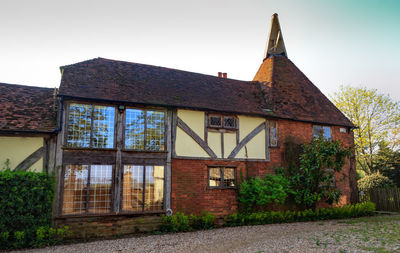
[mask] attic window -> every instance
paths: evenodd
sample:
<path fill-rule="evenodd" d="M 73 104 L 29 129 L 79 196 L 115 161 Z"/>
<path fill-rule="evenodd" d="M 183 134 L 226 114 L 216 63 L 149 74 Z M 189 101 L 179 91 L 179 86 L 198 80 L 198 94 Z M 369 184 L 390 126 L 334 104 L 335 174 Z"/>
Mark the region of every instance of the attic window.
<path fill-rule="evenodd" d="M 208 126 L 210 128 L 229 129 L 236 129 L 237 127 L 237 121 L 236 117 L 232 116 L 221 115 L 211 114 L 213 115 L 209 115 Z"/>
<path fill-rule="evenodd" d="M 329 126 L 325 126 L 315 125 L 313 127 L 313 136 L 314 138 L 318 138 L 321 134 L 325 139 L 330 140 L 331 138 L 331 130 Z"/>

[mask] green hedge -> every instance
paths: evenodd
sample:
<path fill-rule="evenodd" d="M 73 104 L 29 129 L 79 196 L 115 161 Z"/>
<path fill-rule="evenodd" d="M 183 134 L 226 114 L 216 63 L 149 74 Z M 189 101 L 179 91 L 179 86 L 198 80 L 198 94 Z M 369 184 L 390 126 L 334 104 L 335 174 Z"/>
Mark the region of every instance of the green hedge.
<path fill-rule="evenodd" d="M 0 249 L 20 248 L 34 246 L 40 246 L 43 242 L 38 241 L 38 239 L 45 240 L 53 235 L 47 236 L 50 230 L 52 211 L 52 203 L 54 195 L 54 182 L 53 177 L 44 173 L 28 172 L 16 172 L 7 170 L 5 171 L 0 171 Z"/>
<path fill-rule="evenodd" d="M 370 216 L 374 215 L 375 209 L 375 204 L 371 202 L 366 202 L 357 204 L 331 208 L 322 208 L 315 211 L 310 210 L 300 211 L 284 211 L 274 212 L 274 211 L 250 213 L 236 214 L 232 214 L 225 219 L 225 225 L 230 226 L 257 225 L 275 223 L 297 222 L 323 220 L 333 219 L 352 218 L 364 216 Z"/>
<path fill-rule="evenodd" d="M 210 229 L 214 227 L 215 215 L 208 212 L 204 212 L 199 216 L 192 214 L 188 216 L 182 213 L 178 212 L 170 216 L 164 215 L 163 214 L 162 219 L 161 232 L 182 232 L 198 230 Z"/>

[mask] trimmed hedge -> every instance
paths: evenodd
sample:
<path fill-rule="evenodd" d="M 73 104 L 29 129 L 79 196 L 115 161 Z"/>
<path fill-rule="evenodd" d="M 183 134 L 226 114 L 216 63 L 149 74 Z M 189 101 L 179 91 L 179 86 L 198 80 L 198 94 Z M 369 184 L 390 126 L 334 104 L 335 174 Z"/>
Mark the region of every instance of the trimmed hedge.
<path fill-rule="evenodd" d="M 284 211 L 274 212 L 274 211 L 250 213 L 236 214 L 232 214 L 225 219 L 225 225 L 230 226 L 257 225 L 275 223 L 300 222 L 307 221 L 325 220 L 334 219 L 353 218 L 365 216 L 370 216 L 374 215 L 375 209 L 375 204 L 371 202 L 366 202 L 357 204 L 331 208 L 323 208 L 312 211 L 311 209 L 302 211 Z"/>
<path fill-rule="evenodd" d="M 45 242 L 41 242 L 47 237 L 46 233 L 50 230 L 52 213 L 52 203 L 54 195 L 54 181 L 52 176 L 42 173 L 19 171 L 18 172 L 7 170 L 5 171 L 0 171 L 0 249 L 22 248 L 24 247 L 37 246 Z M 38 238 L 42 240 L 38 242 Z"/>
<path fill-rule="evenodd" d="M 180 212 L 178 212 L 170 216 L 164 215 L 162 217 L 162 224 L 160 228 L 162 232 L 182 232 L 198 230 L 210 229 L 214 227 L 214 223 L 216 216 L 208 212 L 204 212 L 199 216 L 192 214 L 188 216 Z"/>

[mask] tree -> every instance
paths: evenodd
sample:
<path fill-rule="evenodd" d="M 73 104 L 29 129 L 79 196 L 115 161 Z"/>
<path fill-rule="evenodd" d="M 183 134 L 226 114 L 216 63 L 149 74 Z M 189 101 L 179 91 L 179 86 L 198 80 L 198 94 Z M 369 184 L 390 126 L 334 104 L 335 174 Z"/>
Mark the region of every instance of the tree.
<path fill-rule="evenodd" d="M 354 129 L 355 147 L 357 169 L 364 171 L 368 175 L 375 173 L 379 169 L 375 165 L 380 143 L 385 142 L 389 145 L 392 150 L 399 147 L 400 105 L 398 102 L 394 101 L 387 95 L 379 94 L 376 89 L 361 88 L 346 86 L 341 86 L 339 91 L 334 93 L 331 99 L 334 104 L 358 127 Z"/>
<path fill-rule="evenodd" d="M 344 165 L 346 158 L 350 157 L 351 151 L 349 148 L 343 148 L 339 141 L 331 141 L 324 138 L 322 134 L 318 138 L 314 138 L 311 143 L 302 144 L 302 151 L 298 162 L 294 162 L 289 168 L 288 166 L 287 177 L 290 182 L 293 192 L 293 196 L 296 203 L 305 207 L 315 209 L 318 202 L 324 201 L 330 204 L 337 203 L 342 193 L 336 188 L 335 181 L 335 172 L 340 172 Z"/>
<path fill-rule="evenodd" d="M 379 150 L 377 153 L 377 158 L 374 164 L 375 168 L 376 167 L 375 171 L 380 171 L 384 176 L 388 177 L 391 181 L 395 183 L 397 187 L 400 187 L 400 151 L 396 150 L 396 151 L 391 149 L 387 143 L 383 142 L 379 144 Z"/>

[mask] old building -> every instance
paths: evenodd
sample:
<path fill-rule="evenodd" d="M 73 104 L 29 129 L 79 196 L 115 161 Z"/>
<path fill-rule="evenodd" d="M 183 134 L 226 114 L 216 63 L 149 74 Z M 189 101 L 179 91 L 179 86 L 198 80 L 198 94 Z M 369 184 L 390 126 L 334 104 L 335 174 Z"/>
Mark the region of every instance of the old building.
<path fill-rule="evenodd" d="M 346 146 L 354 146 L 352 124 L 288 58 L 276 13 L 272 18 L 271 30 L 262 63 L 252 82 L 228 79 L 224 74 L 213 76 L 148 65 L 99 58 L 61 67 L 62 78 L 57 98 L 58 117 L 56 126 L 46 125 L 45 140 L 49 140 L 46 149 L 54 158 L 46 159 L 45 170 L 56 171 L 58 184 L 56 204 L 54 210 L 55 218 L 60 224 L 86 221 L 85 225 L 111 222 L 118 227 L 132 225 L 125 220 L 164 213 L 170 209 L 174 212 L 199 213 L 205 210 L 221 216 L 237 211 L 237 187 L 240 174 L 248 170 L 250 176 L 274 173 L 275 168 L 282 166 L 286 139 L 293 138 L 300 142 L 307 142 L 322 131 L 327 138 L 339 140 Z M 343 193 L 340 204 L 350 203 L 353 195 L 352 188 L 355 183 L 355 162 L 347 161 L 344 170 L 335 178 L 342 178 L 335 183 Z M 51 106 L 54 99 L 51 91 L 47 89 L 10 87 L 28 95 L 36 90 L 49 93 L 42 95 L 47 102 L 39 115 L 15 125 L 25 129 L 41 119 L 55 118 Z M 0 126 L 0 131 L 18 132 L 18 128 L 12 128 L 13 116 Z M 1 105 L 1 113 L 13 112 L 8 105 Z"/>

